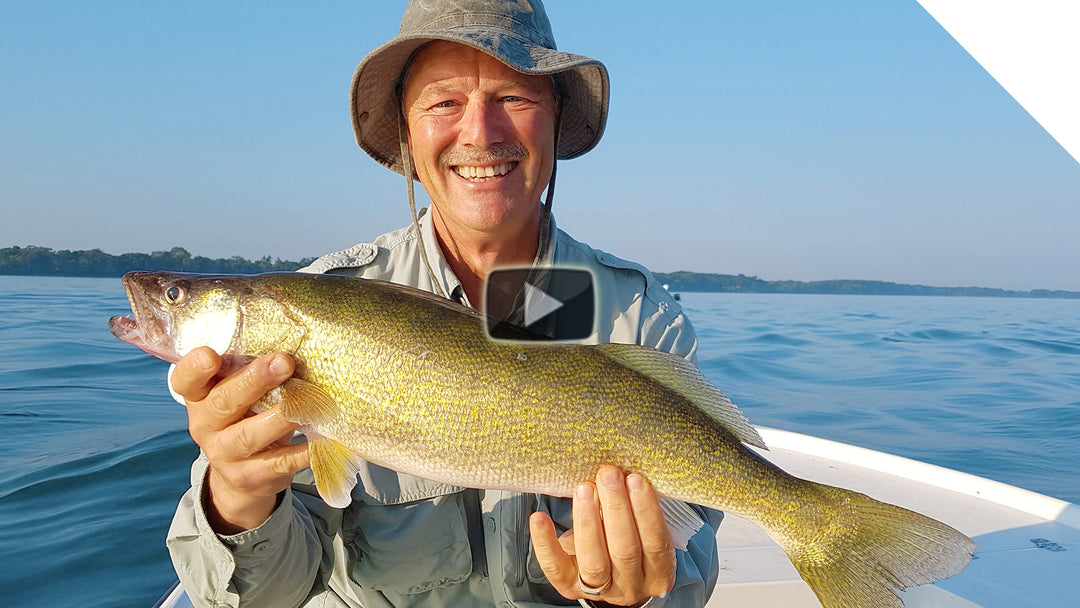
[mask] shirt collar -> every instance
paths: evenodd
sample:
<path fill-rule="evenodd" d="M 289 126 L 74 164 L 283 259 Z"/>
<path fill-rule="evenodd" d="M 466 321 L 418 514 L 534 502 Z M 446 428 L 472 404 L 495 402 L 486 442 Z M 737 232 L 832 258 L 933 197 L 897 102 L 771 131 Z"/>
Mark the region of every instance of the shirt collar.
<path fill-rule="evenodd" d="M 424 251 L 429 252 L 429 261 L 432 265 L 432 269 L 444 292 L 450 299 L 469 306 L 474 306 L 468 300 L 461 282 L 446 262 L 441 248 L 435 235 L 432 215 L 426 207 L 418 211 L 420 230 L 420 235 L 423 240 Z M 551 265 L 557 240 L 554 236 L 556 231 L 555 220 L 552 214 L 546 227 L 542 227 L 541 238 L 547 240 L 547 247 L 539 247 L 533 265 L 541 267 L 547 267 Z"/>
<path fill-rule="evenodd" d="M 447 263 L 437 239 L 434 231 L 432 215 L 427 208 L 422 208 L 419 212 L 420 237 L 423 241 L 423 249 L 428 255 L 428 259 L 437 280 L 443 291 L 450 299 L 466 305 L 470 305 L 461 283 Z"/>

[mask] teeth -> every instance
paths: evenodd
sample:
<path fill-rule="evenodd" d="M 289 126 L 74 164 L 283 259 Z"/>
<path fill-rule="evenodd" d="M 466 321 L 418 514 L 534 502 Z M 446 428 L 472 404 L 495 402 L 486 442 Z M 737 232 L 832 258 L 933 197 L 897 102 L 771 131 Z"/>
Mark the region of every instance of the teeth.
<path fill-rule="evenodd" d="M 510 171 L 516 163 L 514 162 L 508 162 L 497 165 L 484 167 L 476 166 L 454 166 L 453 170 L 461 177 L 472 180 L 481 181 L 487 178 L 491 178 L 504 175 Z"/>

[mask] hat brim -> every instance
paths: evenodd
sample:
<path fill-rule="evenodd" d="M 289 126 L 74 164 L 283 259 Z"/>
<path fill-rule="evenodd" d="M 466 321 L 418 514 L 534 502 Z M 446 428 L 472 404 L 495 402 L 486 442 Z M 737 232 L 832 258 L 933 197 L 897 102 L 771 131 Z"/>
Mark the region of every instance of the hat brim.
<path fill-rule="evenodd" d="M 606 67 L 597 60 L 536 45 L 511 36 L 493 37 L 490 29 L 460 27 L 449 30 L 399 35 L 369 53 L 356 68 L 350 90 L 351 113 L 357 144 L 376 161 L 396 172 L 404 174 L 398 130 L 399 102 L 396 89 L 403 70 L 414 53 L 427 43 L 440 40 L 463 44 L 491 56 L 519 72 L 532 75 L 549 75 L 557 79 L 560 95 L 560 129 L 556 154 L 559 159 L 575 158 L 594 148 L 604 132 L 608 110 L 609 82 Z"/>

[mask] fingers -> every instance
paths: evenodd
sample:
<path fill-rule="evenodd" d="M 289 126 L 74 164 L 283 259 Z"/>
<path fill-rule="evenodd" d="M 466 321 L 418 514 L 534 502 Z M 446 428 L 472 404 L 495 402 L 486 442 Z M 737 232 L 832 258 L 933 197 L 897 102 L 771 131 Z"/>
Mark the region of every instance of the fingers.
<path fill-rule="evenodd" d="M 597 489 L 602 507 L 602 515 L 608 556 L 610 561 L 611 580 L 620 587 L 633 588 L 642 577 L 642 546 L 639 538 L 635 515 L 631 503 L 624 473 L 616 467 L 601 467 L 597 475 Z M 591 579 L 582 579 L 591 586 L 598 580 L 602 582 L 607 579 Z M 600 544 L 596 546 L 598 552 L 603 548 Z"/>
<path fill-rule="evenodd" d="M 674 544 L 657 494 L 646 478 L 637 474 L 632 474 L 627 477 L 627 485 L 634 514 L 642 552 L 642 570 L 645 576 L 643 587 L 652 596 L 663 596 L 674 587 L 676 567 Z"/>
<path fill-rule="evenodd" d="M 597 477 L 597 483 L 589 482 L 579 484 L 573 499 L 574 538 L 578 572 L 582 583 L 589 588 L 606 588 L 612 579 L 612 565 L 608 550 L 608 539 L 604 527 L 609 523 L 603 519 L 607 512 L 602 515 L 600 497 L 597 493 L 603 494 L 605 502 L 613 499 L 609 494 L 618 491 L 600 483 L 601 477 L 606 474 L 606 483 L 621 485 L 621 471 L 612 467 L 605 467 Z"/>
<path fill-rule="evenodd" d="M 234 533 L 260 525 L 273 510 L 280 494 L 291 482 L 293 473 L 310 466 L 306 444 L 289 445 L 297 426 L 274 409 L 251 415 L 249 410 L 266 392 L 282 383 L 292 375 L 295 366 L 291 357 L 278 353 L 256 359 L 224 379 L 218 377 L 222 370 L 222 359 L 210 349 L 201 348 L 193 351 L 179 361 L 172 373 L 171 382 L 173 389 L 184 398 L 188 412 L 189 432 L 210 462 L 207 490 L 207 514 L 215 530 L 222 533 Z"/>
<path fill-rule="evenodd" d="M 217 467 L 211 462 L 205 494 L 206 515 L 212 528 L 220 534 L 235 534 L 258 527 L 268 518 L 277 506 L 279 498 L 292 481 L 292 472 L 307 467 L 308 453 L 306 443 L 275 448 L 261 453 L 249 460 L 231 463 L 224 467 Z"/>
<path fill-rule="evenodd" d="M 657 495 L 644 476 L 633 474 L 628 477 L 615 466 L 603 466 L 598 472 L 595 480 L 579 484 L 573 499 L 573 530 L 556 540 L 554 527 L 547 515 L 537 512 L 529 522 L 539 565 L 555 589 L 569 599 L 591 599 L 618 605 L 637 605 L 651 597 L 664 595 L 673 587 L 676 561 L 673 544 Z M 598 591 L 589 594 L 582 586 Z"/>
<path fill-rule="evenodd" d="M 556 536 L 554 525 L 550 517 L 546 513 L 536 512 L 531 515 L 529 522 L 533 546 L 537 561 L 548 580 L 558 592 L 569 599 L 577 599 L 581 594 L 574 595 L 577 590 L 577 568 L 574 560 Z"/>
<path fill-rule="evenodd" d="M 208 395 L 213 385 L 212 381 L 221 364 L 221 358 L 216 352 L 207 347 L 200 347 L 187 354 L 176 363 L 169 377 L 169 382 L 173 391 L 190 401 L 200 401 Z"/>
<path fill-rule="evenodd" d="M 583 592 L 582 586 L 600 591 L 585 595 L 618 605 L 635 605 L 649 597 L 644 588 L 645 574 L 643 570 L 642 547 L 638 533 L 636 519 L 623 471 L 613 466 L 601 466 L 593 483 L 581 483 L 575 496 L 574 511 L 575 547 L 580 581 L 579 592 Z"/>
<path fill-rule="evenodd" d="M 174 373 L 174 388 L 188 399 L 189 411 L 189 425 L 193 437 L 199 444 L 200 438 L 220 430 L 242 419 L 253 404 L 272 388 L 279 385 L 292 375 L 295 363 L 286 355 L 276 353 L 255 360 L 227 378 L 214 383 L 212 373 L 209 379 L 193 369 L 182 368 L 179 362 Z M 199 349 L 188 355 L 190 357 L 200 352 L 211 359 L 217 356 L 212 351 Z M 285 432 L 285 427 L 279 424 L 278 436 Z M 191 390 L 191 396 L 186 395 L 181 388 Z M 216 364 L 220 367 L 220 357 Z M 203 398 L 196 398 L 201 393 Z M 208 383 L 210 388 L 204 389 Z"/>
<path fill-rule="evenodd" d="M 226 461 L 220 458 L 218 466 L 211 465 L 212 471 L 229 491 L 255 496 L 270 496 L 275 495 L 290 485 L 292 474 L 309 466 L 309 455 L 306 442 L 278 446 L 266 449 L 245 458 Z"/>
<path fill-rule="evenodd" d="M 208 436 L 207 446 L 200 446 L 213 462 L 215 455 L 225 455 L 231 460 L 245 459 L 273 448 L 288 445 L 297 426 L 286 419 L 276 410 L 270 410 L 240 420 Z"/>
<path fill-rule="evenodd" d="M 297 425 L 289 421 L 276 410 L 270 410 L 247 417 L 249 408 L 268 391 L 286 380 L 292 373 L 294 365 L 290 357 L 279 353 L 256 359 L 231 376 L 215 383 L 203 400 L 188 402 L 190 433 L 215 468 L 229 479 L 246 480 L 251 477 L 247 470 L 261 468 L 279 476 L 294 473 L 295 456 L 285 456 L 298 450 L 281 450 L 286 447 Z M 236 486 L 259 485 L 261 475 L 243 484 L 234 480 Z M 276 455 L 292 460 L 275 461 L 270 459 Z M 254 455 L 260 455 L 259 459 L 251 460 Z"/>

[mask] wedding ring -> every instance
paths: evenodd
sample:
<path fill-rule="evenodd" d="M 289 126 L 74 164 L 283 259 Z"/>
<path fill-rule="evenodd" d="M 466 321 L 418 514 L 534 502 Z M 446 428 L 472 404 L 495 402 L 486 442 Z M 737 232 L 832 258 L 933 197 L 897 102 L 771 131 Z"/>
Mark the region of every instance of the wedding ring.
<path fill-rule="evenodd" d="M 590 587 L 583 582 L 579 574 L 578 579 L 578 584 L 581 591 L 586 594 L 591 595 L 599 595 L 606 591 L 611 584 L 611 580 L 610 578 L 605 582 L 603 586 L 596 588 Z"/>

